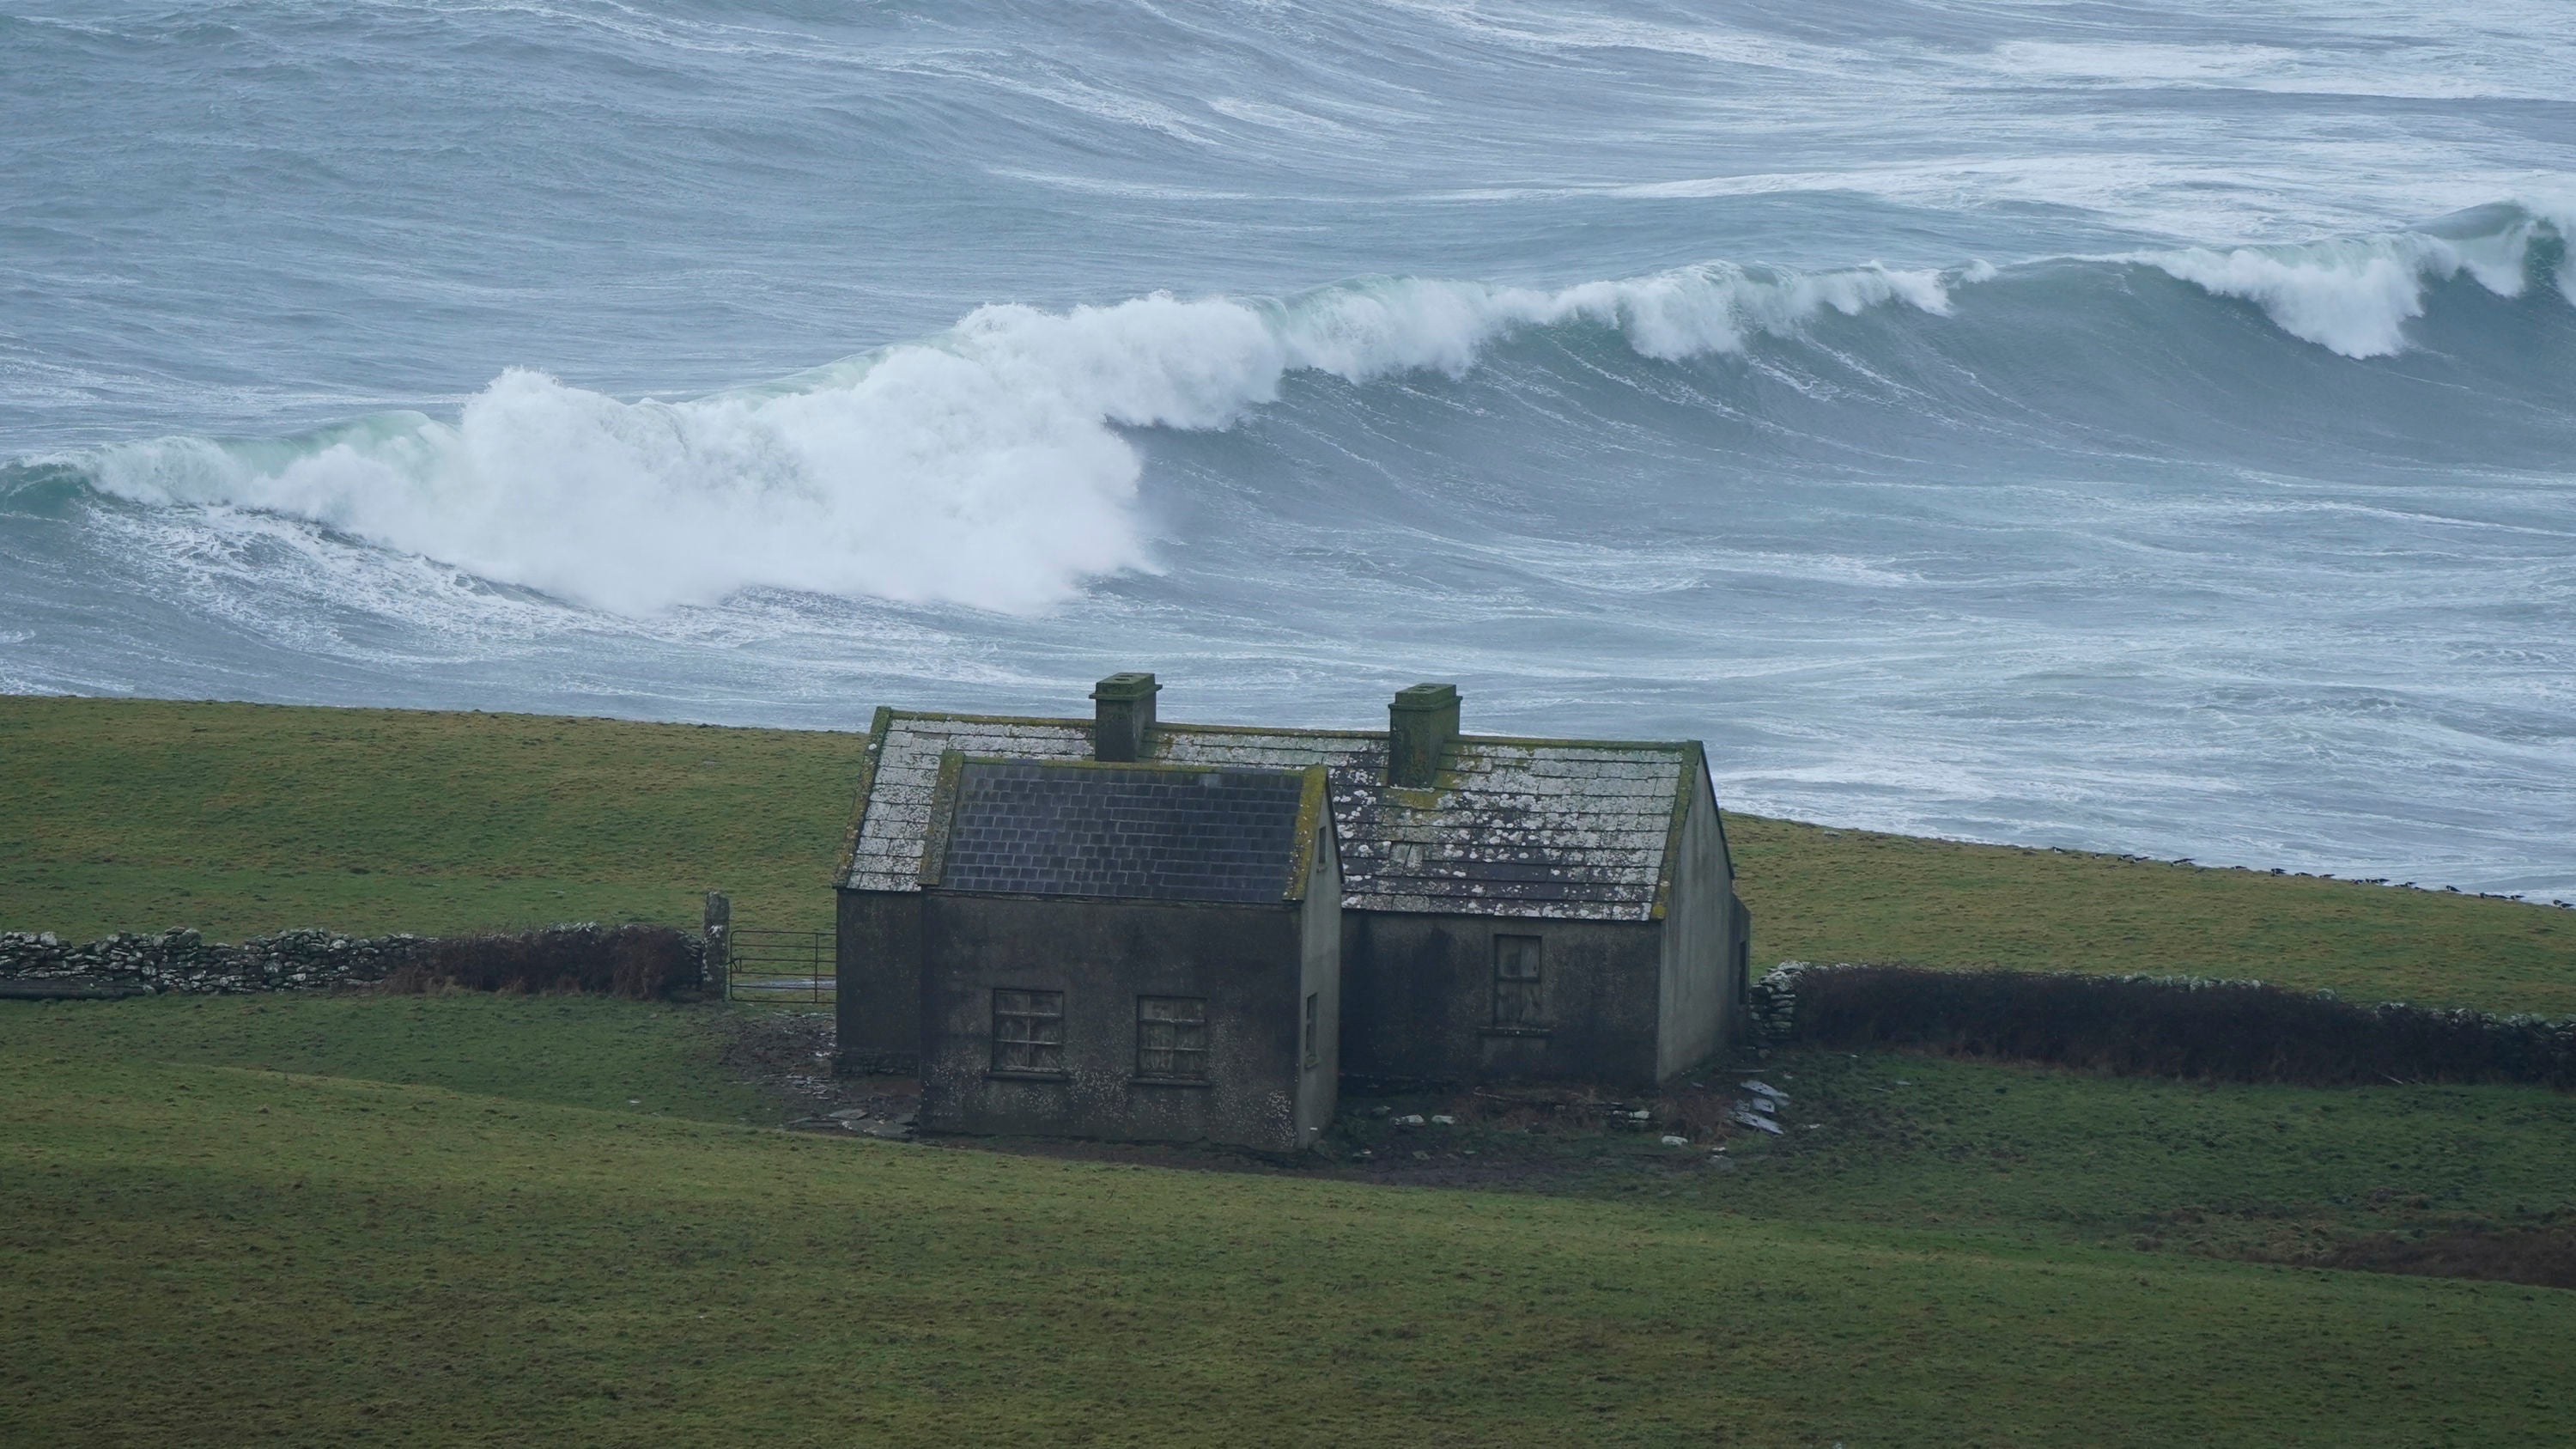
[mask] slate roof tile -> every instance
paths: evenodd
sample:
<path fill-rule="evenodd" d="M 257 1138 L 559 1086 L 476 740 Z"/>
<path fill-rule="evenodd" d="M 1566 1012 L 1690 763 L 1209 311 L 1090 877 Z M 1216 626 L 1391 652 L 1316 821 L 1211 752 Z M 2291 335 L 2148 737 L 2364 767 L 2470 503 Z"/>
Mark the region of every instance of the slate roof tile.
<path fill-rule="evenodd" d="M 1302 847 L 1296 831 L 1305 775 L 1269 770 L 1121 768 L 1017 759 L 962 762 L 937 885 L 946 890 L 1207 902 L 1276 903 L 1286 898 Z"/>
<path fill-rule="evenodd" d="M 1698 746 L 1460 737 L 1445 749 L 1436 786 L 1430 791 L 1391 791 L 1383 785 L 1388 738 L 1369 731 L 1280 731 L 1175 724 L 1155 726 L 1150 739 L 1152 762 L 1277 771 L 1327 766 L 1329 799 L 1342 845 L 1346 908 L 1588 919 L 1648 919 L 1687 770 L 1697 768 Z M 1088 720 L 1015 720 L 894 712 L 877 762 L 872 797 L 862 808 L 846 886 L 895 892 L 915 889 L 941 752 L 1067 761 L 1089 760 L 1093 744 Z"/>

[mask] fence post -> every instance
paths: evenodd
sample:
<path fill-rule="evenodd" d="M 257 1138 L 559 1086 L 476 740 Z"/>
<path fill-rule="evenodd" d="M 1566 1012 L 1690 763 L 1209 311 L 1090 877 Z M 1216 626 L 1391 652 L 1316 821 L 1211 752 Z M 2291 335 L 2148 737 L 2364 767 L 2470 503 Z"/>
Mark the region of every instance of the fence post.
<path fill-rule="evenodd" d="M 730 959 L 730 909 L 728 896 L 719 892 L 708 892 L 704 899 L 704 954 L 706 982 L 721 999 L 727 996 Z"/>

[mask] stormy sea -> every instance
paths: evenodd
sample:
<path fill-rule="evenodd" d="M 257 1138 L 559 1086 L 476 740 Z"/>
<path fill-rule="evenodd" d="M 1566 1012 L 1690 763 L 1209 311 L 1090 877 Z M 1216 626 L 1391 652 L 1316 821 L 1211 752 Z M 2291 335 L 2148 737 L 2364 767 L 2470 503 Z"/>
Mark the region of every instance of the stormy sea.
<path fill-rule="evenodd" d="M 1704 739 L 1727 807 L 1859 826 L 2576 898 L 2576 40 L 2562 0 L 1992 4 L 1992 0 L 1278 0 L 1224 4 L 619 0 L 0 1 L 0 691 L 475 708 L 852 729 L 879 703 L 1073 713 L 1105 672 L 1155 670 L 1167 718 L 1325 725 L 1376 722 L 1396 686 L 1456 681 L 1470 731 Z"/>

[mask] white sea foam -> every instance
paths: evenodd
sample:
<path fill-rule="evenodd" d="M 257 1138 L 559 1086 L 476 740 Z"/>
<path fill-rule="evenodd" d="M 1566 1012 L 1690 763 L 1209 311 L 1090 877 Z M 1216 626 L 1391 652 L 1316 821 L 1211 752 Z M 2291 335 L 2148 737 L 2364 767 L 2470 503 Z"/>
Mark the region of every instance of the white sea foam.
<path fill-rule="evenodd" d="M 2525 194 L 2514 205 L 2549 229 L 2559 240 L 2561 252 L 2555 271 L 2555 282 L 2560 293 L 2572 306 L 2576 306 L 2576 255 L 2568 254 L 2576 248 L 2576 189 L 2569 189 L 2561 183 L 2545 191 Z"/>
<path fill-rule="evenodd" d="M 1846 314 L 1893 302 L 1940 314 L 1950 306 L 1942 274 L 1869 268 L 1815 275 L 1711 265 L 1554 291 L 1435 281 L 1385 280 L 1328 288 L 1284 301 L 1157 296 L 1057 313 L 1016 305 L 982 307 L 939 339 L 885 349 L 773 387 L 679 402 L 623 402 L 528 370 L 509 370 L 467 403 L 455 423 L 398 413 L 292 442 L 233 445 L 186 437 L 108 448 L 77 458 L 107 492 L 152 503 L 240 506 L 306 519 L 373 542 L 611 611 L 638 615 L 756 585 L 1028 612 L 1066 596 L 1089 578 L 1153 566 L 1135 506 L 1140 460 L 1119 427 L 1221 428 L 1275 397 L 1290 373 L 1316 371 L 1356 383 L 1409 369 L 1463 373 L 1495 340 L 1522 328 L 1588 324 L 1618 331 L 1641 356 L 1667 360 L 1739 349 L 1755 334 L 1789 332 L 1828 309 Z"/>
<path fill-rule="evenodd" d="M 2293 246 L 2240 247 L 2230 250 L 2199 248 L 2131 254 L 2121 260 L 2147 263 L 2216 295 L 2254 301 L 2285 332 L 2353 359 L 2391 355 L 2406 349 L 2405 324 L 2423 314 L 2427 286 L 2466 274 L 2498 297 L 2518 297 L 2527 288 L 2532 244 L 2545 237 L 2564 237 L 2567 231 L 2547 216 L 2517 206 L 2497 229 L 2455 236 L 2412 231 L 2325 240 Z M 2559 290 L 2576 303 L 2576 278 L 2564 263 L 2558 269 Z"/>

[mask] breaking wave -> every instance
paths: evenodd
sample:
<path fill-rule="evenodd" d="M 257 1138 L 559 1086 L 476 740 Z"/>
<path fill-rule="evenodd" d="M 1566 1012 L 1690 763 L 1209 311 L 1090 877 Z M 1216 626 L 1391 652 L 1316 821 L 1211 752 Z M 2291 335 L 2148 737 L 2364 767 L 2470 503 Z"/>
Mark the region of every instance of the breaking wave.
<path fill-rule="evenodd" d="M 2127 259 L 2144 262 L 2216 295 L 2255 302 L 2285 332 L 2350 358 L 2390 356 L 2405 349 L 2404 324 L 2423 315 L 2427 286 L 2466 274 L 2496 296 L 2517 298 L 2529 285 L 2536 261 L 2555 273 L 2559 292 L 2576 305 L 2576 270 L 2564 266 L 2565 239 L 2575 228 L 2576 207 L 2537 209 L 2507 205 L 2466 212 L 2435 228 L 2273 247 L 2201 248 L 2133 254 Z"/>
<path fill-rule="evenodd" d="M 1039 611 L 1099 577 L 1156 568 L 1137 493 L 1143 463 L 1124 429 L 1220 430 L 1278 398 L 1291 375 L 1314 372 L 1357 385 L 1409 371 L 1464 375 L 1504 339 L 1539 330 L 1586 330 L 1653 364 L 1747 351 L 1759 337 L 1797 339 L 1828 316 L 1949 317 L 1958 288 L 2010 276 L 1980 262 L 1940 271 L 1868 267 L 1814 273 L 1716 263 L 1551 290 L 1443 280 L 1369 278 L 1281 299 L 1157 295 L 1054 313 L 1016 304 L 981 307 L 938 338 L 881 349 L 780 382 L 683 401 L 622 401 L 530 370 L 506 370 L 448 421 L 393 412 L 296 438 L 242 443 L 179 436 L 39 460 L 129 501 L 277 513 L 594 608 L 633 616 L 718 599 L 750 586 L 1019 612 Z M 2087 269 L 2151 267 L 2219 298 L 2253 303 L 2289 336 L 2355 360 L 2399 353 L 2433 286 L 2464 275 L 2498 297 L 2518 297 L 2543 275 L 2576 304 L 2576 275 L 2563 265 L 2568 213 L 2505 205 L 2462 214 L 2423 229 L 2290 246 L 2141 252 L 2078 262 Z M 2089 306 L 2082 288 L 2050 295 L 2053 307 Z"/>
<path fill-rule="evenodd" d="M 400 412 L 284 442 L 232 443 L 185 437 L 104 448 L 75 459 L 104 491 L 136 502 L 242 507 L 283 513 L 591 606 L 628 614 L 714 600 L 749 584 L 1024 612 L 1056 601 L 1092 577 L 1153 566 L 1134 506 L 1141 460 L 1119 428 L 1220 429 L 1275 397 L 1290 373 L 1319 371 L 1355 384 L 1413 369 L 1463 373 L 1496 338 L 1522 329 L 1582 325 L 1616 330 L 1640 356 L 1662 360 L 1740 349 L 1753 334 L 1786 332 L 1827 309 L 1848 314 L 1892 302 L 1939 314 L 1950 306 L 1941 274 L 1868 268 L 1812 276 L 1719 264 L 1551 291 L 1438 281 L 1372 279 L 1284 300 L 1156 296 L 1056 313 L 1013 304 L 980 308 L 939 339 L 884 349 L 773 385 L 678 402 L 622 402 L 533 371 L 510 369 L 465 404 L 456 423 Z"/>

